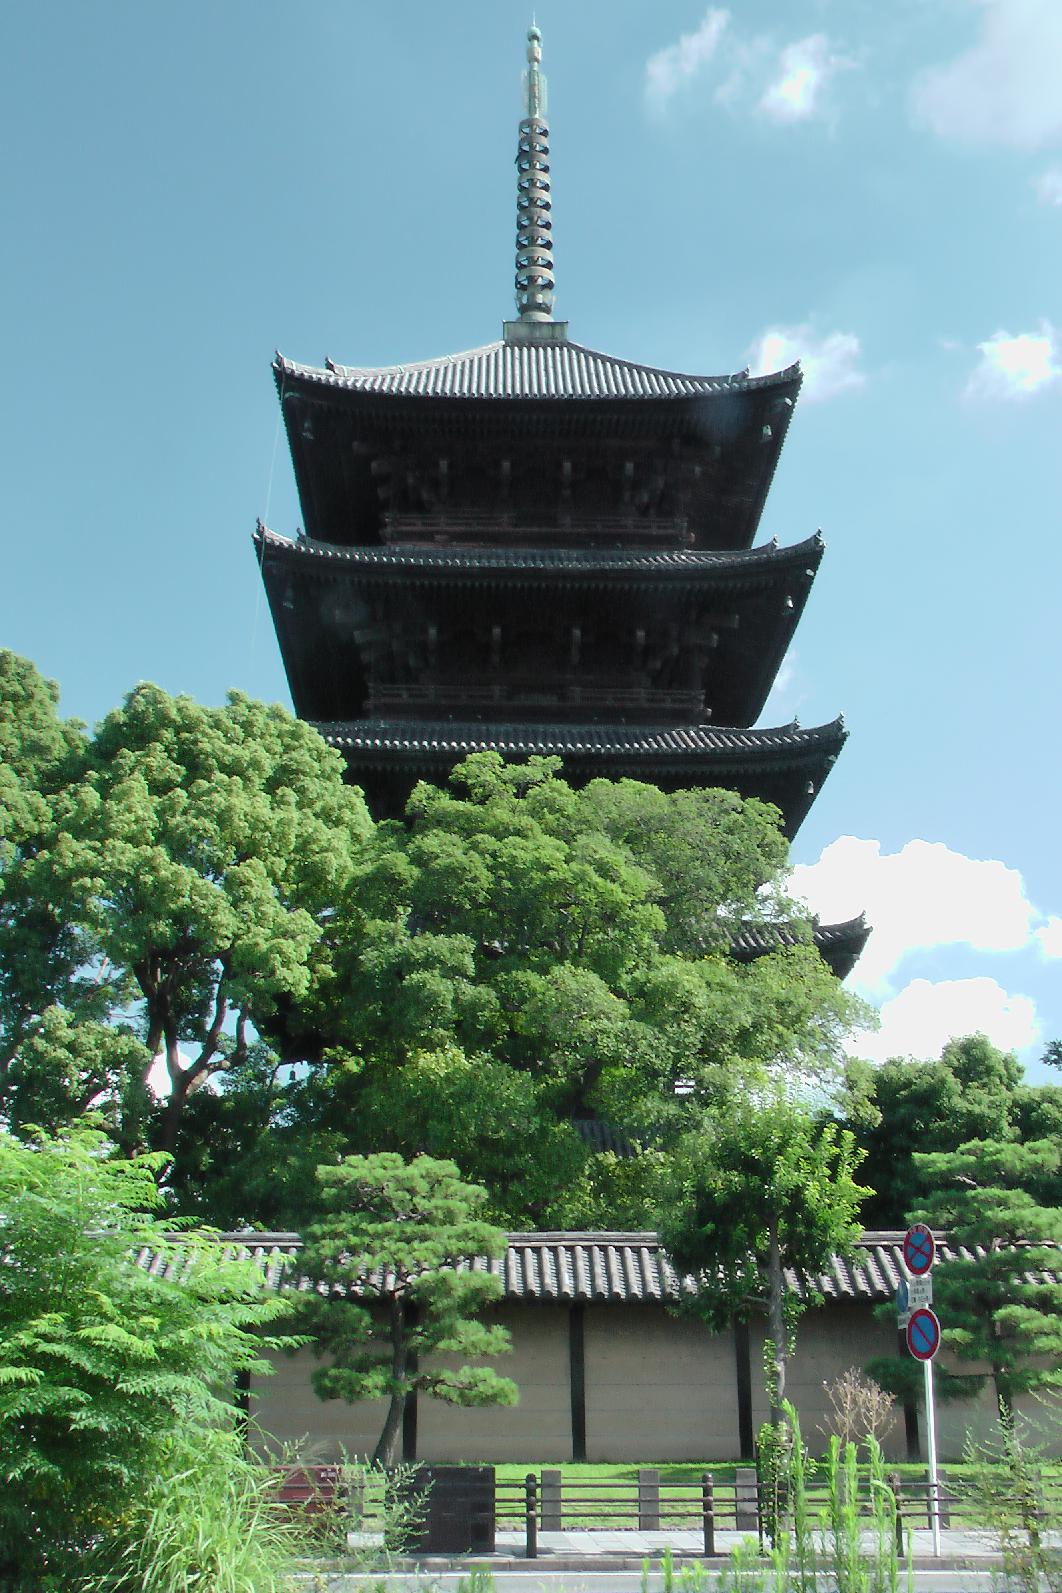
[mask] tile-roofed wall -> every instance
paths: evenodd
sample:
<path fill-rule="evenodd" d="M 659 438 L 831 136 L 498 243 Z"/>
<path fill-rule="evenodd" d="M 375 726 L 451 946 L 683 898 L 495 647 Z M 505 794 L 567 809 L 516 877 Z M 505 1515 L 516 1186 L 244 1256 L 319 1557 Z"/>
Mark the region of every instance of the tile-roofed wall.
<path fill-rule="evenodd" d="M 500 1275 L 505 1300 L 539 1303 L 590 1302 L 603 1304 L 676 1300 L 683 1293 L 696 1292 L 693 1279 L 679 1277 L 666 1258 L 655 1233 L 545 1231 L 509 1234 L 506 1253 L 499 1261 L 468 1257 L 458 1265 Z M 855 1246 L 851 1261 L 834 1256 L 825 1272 L 815 1276 L 785 1270 L 786 1288 L 804 1300 L 820 1295 L 827 1301 L 862 1301 L 881 1304 L 892 1300 L 902 1274 L 902 1232 L 866 1232 Z M 219 1236 L 231 1255 L 253 1260 L 263 1267 L 272 1287 L 306 1287 L 298 1272 L 299 1236 L 294 1233 L 258 1234 L 247 1232 Z M 957 1250 L 938 1237 L 938 1263 L 975 1254 L 968 1250 Z M 139 1263 L 153 1270 L 157 1263 L 149 1252 L 140 1252 Z M 179 1278 L 185 1263 L 180 1259 L 169 1267 L 169 1275 Z M 1031 1282 L 1042 1274 L 1026 1274 Z"/>

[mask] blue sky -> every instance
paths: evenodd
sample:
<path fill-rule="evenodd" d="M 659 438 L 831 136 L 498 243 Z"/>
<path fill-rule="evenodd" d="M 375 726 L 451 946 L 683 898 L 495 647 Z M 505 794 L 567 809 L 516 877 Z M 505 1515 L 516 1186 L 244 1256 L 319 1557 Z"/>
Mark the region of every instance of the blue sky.
<path fill-rule="evenodd" d="M 884 1008 L 879 1048 L 932 1052 L 946 1034 L 981 1026 L 1031 1061 L 1062 1028 L 1062 855 L 1058 846 L 1059 496 L 1062 365 L 1062 6 L 1051 0 L 747 0 L 740 6 L 544 0 L 537 8 L 550 84 L 559 304 L 576 340 L 633 359 L 705 373 L 804 360 L 808 375 L 761 530 L 792 542 L 822 527 L 829 551 L 765 722 L 846 717 L 852 737 L 795 845 L 799 885 L 828 916 L 868 907 L 878 928 L 858 981 Z M 141 678 L 215 702 L 231 687 L 289 700 L 249 544 L 256 514 L 290 534 L 300 519 L 268 367 L 274 346 L 296 359 L 390 364 L 492 340 L 511 309 L 515 136 L 526 7 L 495 1 L 284 4 L 247 0 L 166 8 L 119 0 L 92 7 L 41 0 L 7 17 L 0 110 L 8 169 L 3 256 L 7 544 L 0 600 L 0 638 L 61 682 L 65 709 L 92 722 Z"/>

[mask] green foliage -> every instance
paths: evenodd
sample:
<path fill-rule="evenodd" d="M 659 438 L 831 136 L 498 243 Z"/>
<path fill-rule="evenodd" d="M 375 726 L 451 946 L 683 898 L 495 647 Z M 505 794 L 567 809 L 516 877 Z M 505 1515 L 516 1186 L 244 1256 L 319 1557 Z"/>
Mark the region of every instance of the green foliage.
<path fill-rule="evenodd" d="M 779 888 L 785 851 L 773 811 L 720 790 L 666 795 L 636 782 L 595 782 L 578 792 L 559 779 L 548 759 L 514 767 L 485 752 L 457 768 L 449 791 L 420 785 L 410 799 L 407 824 L 380 824 L 362 854 L 334 926 L 335 978 L 305 1002 L 307 1025 L 326 1037 L 340 1061 L 316 1095 L 321 1129 L 357 1121 L 363 1148 L 454 1153 L 466 1174 L 489 1186 L 495 1212 L 512 1223 L 567 1223 L 601 1206 L 601 1185 L 569 1123 L 573 1114 L 604 1117 L 646 1144 L 672 1134 L 737 1078 L 752 1082 L 770 1073 L 780 1052 L 816 1078 L 833 1066 L 854 1007 L 809 943 L 741 967 L 725 954 L 734 918 L 762 923 Z M 650 1180 L 626 1178 L 625 1202 L 644 1224 L 651 1216 Z"/>
<path fill-rule="evenodd" d="M 211 1434 L 233 1432 L 236 1414 L 226 1394 L 237 1371 L 264 1371 L 262 1349 L 284 1341 L 262 1331 L 285 1309 L 277 1296 L 266 1293 L 258 1269 L 227 1261 L 207 1237 L 183 1236 L 176 1245 L 157 1218 L 159 1154 L 107 1160 L 105 1135 L 82 1130 L 64 1139 L 25 1143 L 0 1133 L 0 1448 L 4 1455 L 5 1487 L 0 1496 L 0 1576 L 63 1576 L 91 1541 L 122 1545 L 132 1508 L 182 1445 L 185 1455 Z M 159 1264 L 149 1272 L 136 1262 L 141 1246 L 155 1253 Z M 181 1256 L 180 1283 L 168 1281 L 163 1272 Z"/>
<path fill-rule="evenodd" d="M 15 1126 L 41 1112 L 45 1126 L 58 1126 L 83 1112 L 87 1098 L 117 1120 L 120 1141 L 132 1146 L 144 1128 L 146 1076 L 156 1055 L 164 1056 L 170 1094 L 150 1125 L 150 1141 L 172 1150 L 188 1098 L 210 1078 L 243 1060 L 253 1040 L 251 1029 L 329 981 L 331 964 L 327 930 L 370 822 L 360 795 L 343 785 L 341 760 L 313 730 L 284 712 L 233 694 L 223 708 L 206 708 L 148 685 L 136 688 L 87 741 L 46 718 L 53 701 L 30 667 L 9 663 L 0 680 L 0 733 L 14 743 L 13 776 L 25 801 L 3 872 L 0 955 L 7 972 L 0 990 L 0 1107 Z M 132 1078 L 129 1046 L 94 1072 L 71 1032 L 40 1035 L 47 1008 L 55 1004 L 77 1022 L 135 1016 L 143 1050 Z M 29 693 L 37 709 L 24 736 L 17 734 L 18 711 Z"/>
<path fill-rule="evenodd" d="M 352 1151 L 454 1156 L 467 1177 L 489 1188 L 491 1214 L 513 1225 L 651 1221 L 658 1169 L 653 1148 L 637 1169 L 596 1162 L 572 1127 L 573 1116 L 603 1116 L 644 1148 L 665 1145 L 738 1086 L 754 1091 L 785 1062 L 817 1082 L 834 1070 L 855 1008 L 812 948 L 808 923 L 794 922 L 802 944 L 744 966 L 727 956 L 731 927 L 795 918 L 782 894 L 786 849 L 774 809 L 721 790 L 665 793 L 630 780 L 571 789 L 548 758 L 514 767 L 490 752 L 468 758 L 444 790 L 418 786 L 404 823 L 371 824 L 359 794 L 342 785 L 340 760 L 306 724 L 238 695 L 214 709 L 141 685 L 90 735 L 57 717 L 55 691 L 20 659 L 0 653 L 0 1122 L 58 1129 L 91 1109 L 125 1151 L 154 1145 L 175 1153 L 168 1189 L 177 1208 L 229 1224 L 303 1222 L 313 1215 L 312 1167 Z M 147 1084 L 152 1067 L 166 1070 L 166 1101 L 156 1101 Z"/>
<path fill-rule="evenodd" d="M 902 1228 L 907 1213 L 924 1193 L 924 1184 L 914 1153 L 952 1151 L 968 1140 L 1016 1136 L 1020 1100 L 1022 1071 L 1014 1056 L 999 1051 L 981 1034 L 949 1042 L 938 1061 L 916 1061 L 897 1057 L 874 1069 L 858 1062 L 849 1067 L 846 1121 L 867 1153 L 862 1172 L 872 1192 L 862 1213 L 868 1228 Z"/>
<path fill-rule="evenodd" d="M 695 1276 L 699 1290 L 691 1307 L 717 1324 L 766 1306 L 775 1363 L 769 1389 L 776 1418 L 784 1397 L 790 1335 L 785 1316 L 784 1267 L 812 1273 L 822 1271 L 832 1253 L 845 1253 L 859 1233 L 858 1210 L 866 1191 L 854 1181 L 860 1157 L 851 1134 L 830 1123 L 818 1123 L 804 1106 L 776 1090 L 757 1099 L 737 1096 L 679 1143 L 664 1181 L 659 1233 L 677 1271 Z"/>
<path fill-rule="evenodd" d="M 466 1363 L 506 1352 L 511 1347 L 507 1332 L 476 1319 L 501 1293 L 500 1279 L 490 1272 L 459 1269 L 457 1263 L 470 1256 L 501 1256 L 506 1234 L 481 1218 L 486 1191 L 462 1181 L 455 1163 L 421 1156 L 407 1164 L 395 1153 L 347 1157 L 337 1166 L 318 1169 L 323 1214 L 308 1230 L 299 1268 L 314 1283 L 314 1291 L 301 1297 L 302 1317 L 327 1363 L 312 1374 L 318 1396 L 355 1401 L 383 1397 L 389 1400 L 387 1417 L 373 1459 L 389 1466 L 396 1460 L 404 1399 L 415 1389 L 459 1406 L 516 1403 L 517 1386 L 487 1367 Z"/>
<path fill-rule="evenodd" d="M 312 1548 L 311 1525 L 278 1502 L 276 1474 L 246 1452 L 239 1434 L 214 1428 L 196 1433 L 194 1444 L 179 1435 L 161 1453 L 161 1470 L 144 1479 L 146 1492 L 132 1500 L 119 1553 L 107 1541 L 87 1557 L 87 1565 L 103 1560 L 103 1568 L 85 1578 L 83 1593 L 277 1593 L 294 1588 L 296 1560 Z"/>
<path fill-rule="evenodd" d="M 968 1438 L 963 1457 L 968 1473 L 962 1484 L 963 1493 L 975 1504 L 978 1521 L 996 1541 L 1002 1560 L 1007 1587 L 1027 1593 L 1062 1593 L 1062 1509 L 1057 1488 L 1049 1483 L 1044 1453 L 1024 1441 L 1015 1423 L 1004 1419 L 996 1442 L 981 1445 Z"/>
<path fill-rule="evenodd" d="M 1042 1202 L 1056 1184 L 1062 1159 L 1062 1147 L 1056 1139 L 1026 1143 L 990 1139 L 966 1143 L 956 1151 L 915 1155 L 920 1175 L 932 1193 L 917 1209 L 916 1216 L 948 1231 L 952 1245 L 966 1252 L 934 1270 L 935 1306 L 942 1321 L 944 1345 L 962 1361 L 988 1367 L 998 1399 L 1008 1408 L 1018 1392 L 1062 1383 L 1062 1284 L 1056 1282 L 1062 1238 L 1062 1209 Z"/>

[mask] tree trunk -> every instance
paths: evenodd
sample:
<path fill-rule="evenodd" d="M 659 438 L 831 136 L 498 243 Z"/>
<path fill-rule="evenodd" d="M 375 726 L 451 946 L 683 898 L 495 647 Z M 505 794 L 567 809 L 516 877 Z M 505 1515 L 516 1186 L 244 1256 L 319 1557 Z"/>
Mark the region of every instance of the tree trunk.
<path fill-rule="evenodd" d="M 390 1306 L 390 1333 L 392 1353 L 391 1369 L 395 1386 L 391 1393 L 389 1407 L 383 1430 L 373 1455 L 373 1463 L 390 1470 L 397 1464 L 406 1394 L 406 1382 L 408 1358 L 405 1313 L 402 1299 L 393 1295 Z"/>
<path fill-rule="evenodd" d="M 769 1391 L 770 1419 L 773 1425 L 778 1426 L 782 1419 L 782 1406 L 786 1392 L 786 1335 L 783 1303 L 784 1283 L 777 1221 L 769 1223 L 768 1283 L 769 1295 L 769 1335 L 773 1345 L 773 1369 L 772 1386 Z"/>

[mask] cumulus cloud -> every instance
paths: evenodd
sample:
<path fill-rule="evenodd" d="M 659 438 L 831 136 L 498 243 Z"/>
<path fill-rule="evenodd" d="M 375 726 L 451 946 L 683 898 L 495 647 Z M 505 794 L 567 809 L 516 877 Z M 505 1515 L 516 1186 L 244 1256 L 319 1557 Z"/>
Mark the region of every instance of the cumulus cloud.
<path fill-rule="evenodd" d="M 1027 897 L 1021 873 L 994 859 L 971 859 L 939 843 L 913 839 L 896 853 L 883 853 L 880 842 L 845 835 L 825 848 L 817 863 L 794 868 L 791 889 L 825 921 L 841 921 L 865 910 L 873 932 L 855 972 L 854 983 L 868 992 L 882 992 L 908 953 L 962 944 L 983 952 L 1011 952 L 1038 944 L 1045 955 L 1062 955 L 1062 921 L 1048 919 L 1038 943 L 1034 932 L 1042 916 Z"/>
<path fill-rule="evenodd" d="M 935 1060 L 950 1040 L 978 1032 L 984 1033 L 993 1044 L 1006 1051 L 1021 1051 L 1037 1042 L 1042 1037 L 1034 1003 L 1028 996 L 1007 993 L 992 977 L 933 982 L 916 978 L 894 998 L 885 1002 L 880 1009 L 881 1029 L 852 1039 L 849 1052 L 870 1061 L 880 1062 L 897 1055 Z"/>
<path fill-rule="evenodd" d="M 1035 931 L 1035 938 L 1042 954 L 1049 959 L 1062 958 L 1062 918 L 1052 915 L 1045 924 Z"/>
<path fill-rule="evenodd" d="M 699 26 L 693 33 L 682 35 L 677 42 L 658 51 L 647 61 L 645 86 L 648 103 L 656 110 L 662 110 L 679 90 L 689 85 L 701 75 L 718 50 L 729 23 L 729 11 L 710 6 Z"/>
<path fill-rule="evenodd" d="M 866 377 L 858 367 L 861 350 L 860 340 L 854 334 L 840 331 L 818 334 L 809 322 L 797 326 L 768 328 L 759 338 L 751 353 L 752 374 L 764 374 L 784 368 L 800 359 L 804 372 L 803 397 L 805 402 L 820 401 L 863 387 Z"/>
<path fill-rule="evenodd" d="M 1058 90 L 1062 55 L 1062 7 L 1057 0 L 976 0 L 981 12 L 979 30 L 973 44 L 953 60 L 924 72 L 912 86 L 912 108 L 917 119 L 941 137 L 971 144 L 997 144 L 1028 150 L 1042 148 L 1062 137 L 1062 93 Z"/>
<path fill-rule="evenodd" d="M 766 88 L 759 102 L 759 109 L 775 121 L 790 122 L 812 118 L 821 108 L 823 93 L 830 80 L 840 71 L 852 66 L 853 62 L 834 51 L 825 34 L 815 34 L 789 44 L 780 53 L 777 75 Z"/>
<path fill-rule="evenodd" d="M 1025 332 L 1014 336 L 1002 330 L 978 345 L 981 358 L 969 379 L 966 390 L 967 397 L 986 399 L 1013 399 L 1029 396 L 1057 382 L 1062 375 L 1058 332 L 1049 322 L 1043 321 L 1038 332 Z"/>
<path fill-rule="evenodd" d="M 1050 206 L 1062 206 L 1062 168 L 1050 168 L 1033 179 L 1033 187 L 1036 194 L 1041 203 Z"/>

